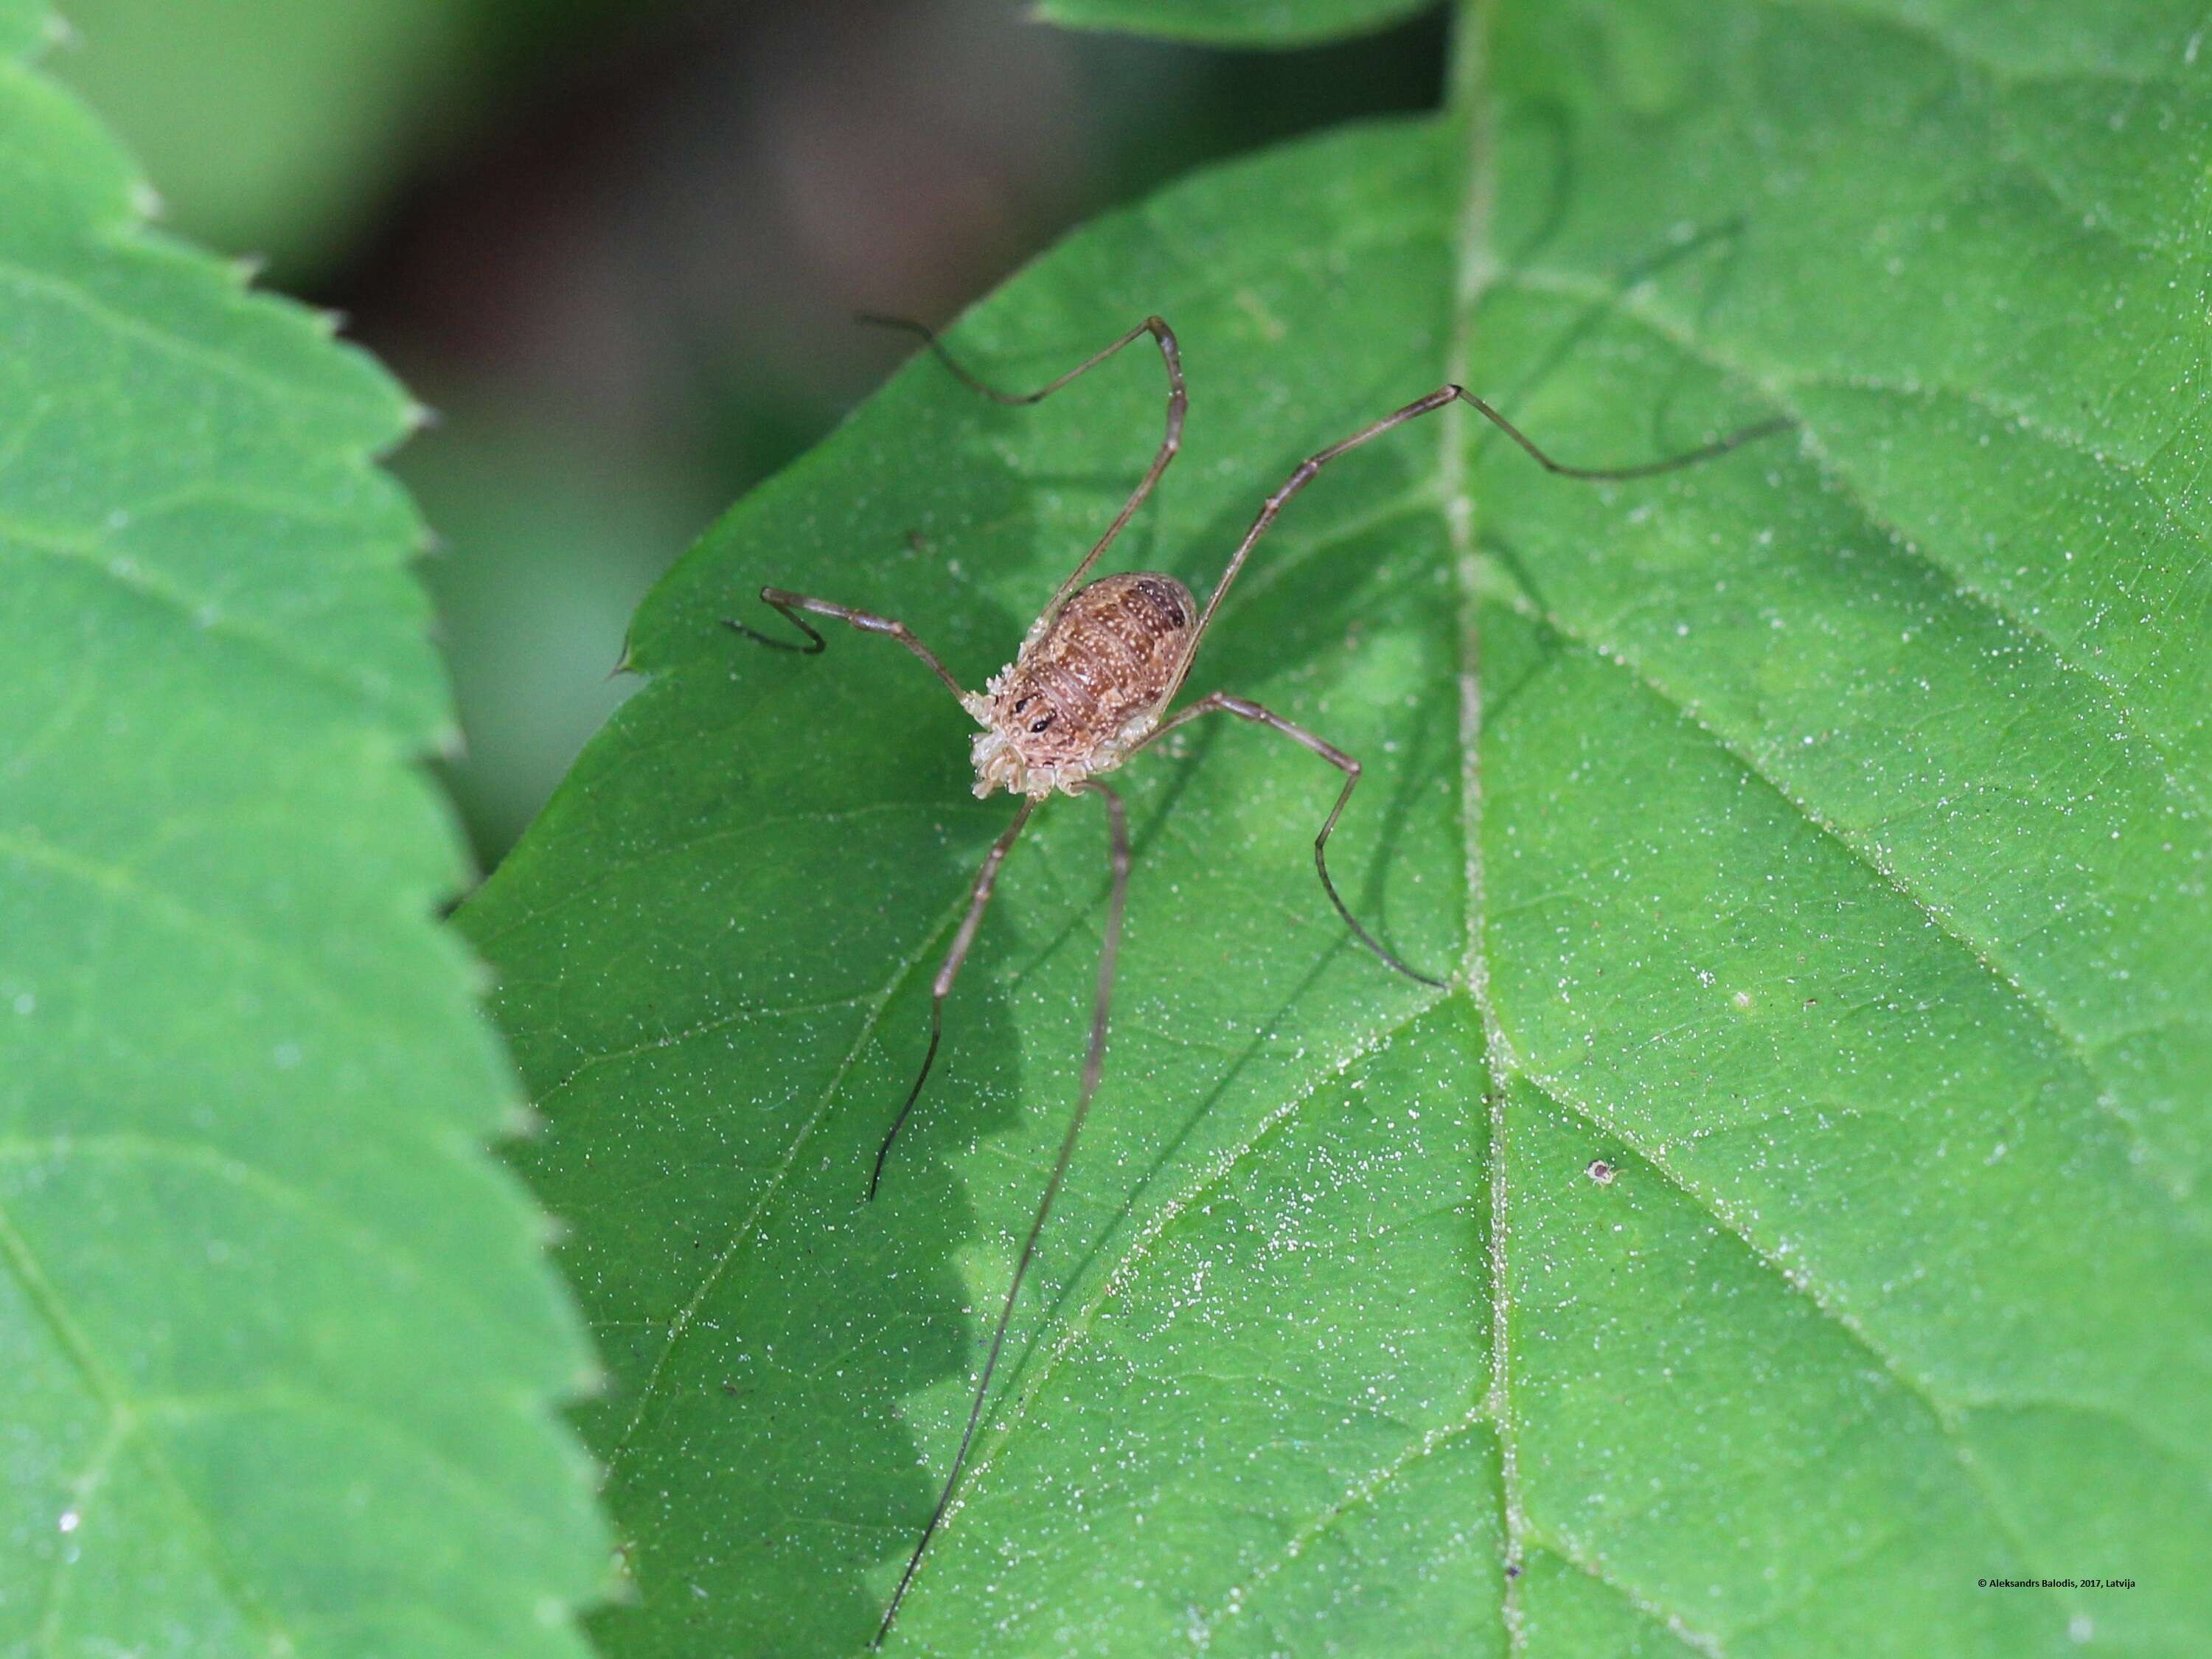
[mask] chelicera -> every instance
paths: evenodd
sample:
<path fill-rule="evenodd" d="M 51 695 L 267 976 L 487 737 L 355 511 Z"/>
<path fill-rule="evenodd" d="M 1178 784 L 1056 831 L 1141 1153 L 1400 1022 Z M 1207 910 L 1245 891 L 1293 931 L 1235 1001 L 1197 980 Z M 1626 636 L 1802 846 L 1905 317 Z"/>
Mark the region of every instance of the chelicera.
<path fill-rule="evenodd" d="M 1006 855 L 1041 803 L 1054 793 L 1098 795 L 1107 812 L 1111 884 L 1086 1057 L 1077 1101 L 1010 1281 L 946 1480 L 871 1644 L 879 1647 L 957 1490 L 1018 1297 L 1101 1079 L 1130 862 L 1126 812 L 1119 794 L 1101 777 L 1190 722 L 1219 712 L 1269 728 L 1301 745 L 1343 775 L 1341 787 L 1314 841 L 1314 861 L 1323 891 L 1357 940 L 1389 969 L 1431 988 L 1446 983 L 1404 963 L 1351 914 L 1326 865 L 1326 845 L 1362 775 L 1359 761 L 1314 733 L 1249 699 L 1215 691 L 1170 714 L 1209 627 L 1251 552 L 1288 501 L 1334 459 L 1455 401 L 1465 402 L 1550 473 L 1583 480 L 1625 482 L 1707 461 L 1794 424 L 1785 417 L 1762 421 L 1666 459 L 1619 467 L 1575 467 L 1555 460 L 1483 399 L 1449 383 L 1308 457 L 1265 501 L 1201 609 L 1182 580 L 1162 572 L 1089 575 L 1152 492 L 1179 451 L 1188 402 L 1178 342 L 1165 320 L 1153 315 L 1042 389 L 1022 396 L 1000 392 L 969 374 L 924 326 L 893 318 L 866 319 L 914 331 L 963 385 L 1003 404 L 1036 404 L 1147 335 L 1158 343 L 1169 382 L 1164 434 L 1150 465 L 1112 521 L 1052 596 L 1008 664 L 979 692 L 970 692 L 902 621 L 768 586 L 759 596 L 805 635 L 805 644 L 771 638 L 734 619 L 726 625 L 765 646 L 817 654 L 827 643 L 802 612 L 892 637 L 921 659 L 982 729 L 971 741 L 978 798 L 1002 790 L 1021 799 L 976 875 L 963 919 L 933 983 L 930 1041 L 914 1084 L 882 1140 L 866 1190 L 873 1199 L 892 1146 L 920 1097 L 941 1042 L 944 1006 L 974 940 Z"/>

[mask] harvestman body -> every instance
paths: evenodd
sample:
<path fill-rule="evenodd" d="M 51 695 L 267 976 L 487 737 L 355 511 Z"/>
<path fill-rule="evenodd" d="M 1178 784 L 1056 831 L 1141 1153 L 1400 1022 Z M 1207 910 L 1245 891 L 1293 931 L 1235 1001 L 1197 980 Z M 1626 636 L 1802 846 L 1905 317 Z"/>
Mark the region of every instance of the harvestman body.
<path fill-rule="evenodd" d="M 890 318 L 866 319 L 915 331 L 963 385 L 1004 404 L 1035 404 L 1148 333 L 1159 345 L 1170 386 L 1164 437 L 1149 468 L 1103 534 L 1064 581 L 1024 638 L 1015 659 L 978 693 L 969 693 L 905 623 L 823 599 L 763 586 L 760 597 L 807 635 L 805 646 L 774 639 L 732 619 L 726 625 L 767 646 L 811 653 L 825 649 L 824 639 L 799 613 L 823 615 L 899 641 L 933 672 L 984 730 L 971 741 L 978 798 L 1001 789 L 1024 799 L 979 870 L 963 922 L 933 984 L 931 1040 L 914 1085 L 880 1146 L 867 1190 L 872 1199 L 893 1144 L 919 1097 L 940 1043 L 944 1006 L 975 935 L 1004 860 L 1040 802 L 1054 793 L 1099 794 L 1108 812 L 1112 879 L 1089 1045 L 1078 1099 L 1006 1296 L 951 1469 L 871 1645 L 879 1647 L 957 1488 L 1017 1299 L 1101 1078 L 1130 860 L 1126 816 L 1119 794 L 1098 778 L 1189 721 L 1219 711 L 1269 727 L 1295 741 L 1344 774 L 1343 786 L 1315 840 L 1315 863 L 1323 890 L 1355 938 L 1388 966 L 1429 987 L 1445 983 L 1408 966 L 1361 926 L 1338 894 L 1326 865 L 1325 846 L 1362 774 L 1358 760 L 1252 701 L 1216 691 L 1167 716 L 1224 596 L 1281 507 L 1333 459 L 1457 399 L 1472 406 L 1548 471 L 1577 479 L 1620 481 L 1651 476 L 1711 459 L 1794 424 L 1787 419 L 1766 420 L 1666 460 L 1623 467 L 1580 468 L 1556 462 L 1482 399 L 1449 384 L 1306 459 L 1264 504 L 1200 611 L 1186 586 L 1165 573 L 1139 572 L 1084 580 L 1152 490 L 1179 449 L 1188 401 L 1176 339 L 1165 321 L 1154 315 L 1036 393 L 1009 395 L 974 379 L 921 325 Z"/>

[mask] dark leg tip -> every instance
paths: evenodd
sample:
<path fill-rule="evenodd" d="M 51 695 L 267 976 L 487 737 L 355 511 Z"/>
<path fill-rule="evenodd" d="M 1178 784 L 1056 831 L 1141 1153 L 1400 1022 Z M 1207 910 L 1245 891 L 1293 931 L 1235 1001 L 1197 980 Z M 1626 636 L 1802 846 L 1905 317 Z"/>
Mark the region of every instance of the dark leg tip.
<path fill-rule="evenodd" d="M 1355 924 L 1355 929 L 1363 943 L 1386 965 L 1407 977 L 1431 988 L 1448 989 L 1449 981 L 1426 974 L 1413 967 L 1398 957 Z"/>
<path fill-rule="evenodd" d="M 733 618 L 720 618 L 723 625 L 742 636 L 770 648 L 805 654 L 817 654 L 824 648 L 823 642 L 808 629 L 810 642 L 804 644 L 773 638 Z"/>
<path fill-rule="evenodd" d="M 906 1115 L 903 1110 L 879 1149 L 874 1162 L 864 1202 L 872 1203 L 877 1196 L 887 1164 L 888 1157 Z"/>
<path fill-rule="evenodd" d="M 1398 957 L 1363 927 L 1358 927 L 1361 942 L 1378 957 L 1387 967 L 1390 967 L 1418 984 L 1425 984 L 1433 991 L 1444 991 L 1452 980 L 1439 980 L 1431 973 L 1425 973 Z"/>

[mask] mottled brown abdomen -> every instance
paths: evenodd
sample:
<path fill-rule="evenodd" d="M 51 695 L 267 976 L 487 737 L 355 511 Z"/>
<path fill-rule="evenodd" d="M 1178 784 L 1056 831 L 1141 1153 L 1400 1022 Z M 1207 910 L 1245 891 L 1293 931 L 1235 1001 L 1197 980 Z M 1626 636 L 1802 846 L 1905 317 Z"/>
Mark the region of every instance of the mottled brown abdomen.
<path fill-rule="evenodd" d="M 1199 615 L 1188 590 L 1173 577 L 1154 572 L 1109 575 L 1075 592 L 1043 633 L 1027 645 L 994 690 L 992 720 L 1032 767 L 1087 762 L 1118 738 L 1131 718 L 1158 708 L 1178 683 Z"/>

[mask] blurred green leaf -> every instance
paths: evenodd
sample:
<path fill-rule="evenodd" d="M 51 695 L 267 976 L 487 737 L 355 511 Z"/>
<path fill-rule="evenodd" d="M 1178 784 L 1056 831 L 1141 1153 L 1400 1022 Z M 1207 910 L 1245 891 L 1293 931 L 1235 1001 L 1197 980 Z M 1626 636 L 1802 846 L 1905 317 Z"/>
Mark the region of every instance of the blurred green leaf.
<path fill-rule="evenodd" d="M 46 21 L 27 0 L 0 0 L 0 619 L 12 688 L 0 726 L 0 1653 L 578 1654 L 569 1610 L 601 1581 L 605 1558 L 584 1464 L 551 1406 L 586 1376 L 589 1352 L 539 1249 L 544 1223 L 480 1143 L 515 1121 L 512 1078 L 472 1000 L 472 964 L 428 917 L 462 870 L 446 807 L 412 760 L 452 731 L 422 596 L 406 568 L 422 535 L 412 507 L 372 459 L 408 428 L 404 394 L 309 312 L 246 292 L 237 270 L 140 229 L 141 182 L 102 128 L 29 64 Z"/>
<path fill-rule="evenodd" d="M 1633 461 L 1779 410 L 1802 431 L 1696 470 L 1621 487 L 1552 479 L 1460 410 L 1346 457 L 1295 502 L 1224 610 L 1191 685 L 1250 694 L 1354 751 L 1369 772 L 1332 850 L 1352 902 L 1414 962 L 1457 969 L 1441 996 L 1395 977 L 1348 942 L 1311 878 L 1308 847 L 1334 776 L 1265 732 L 1207 728 L 1126 773 L 1139 848 L 1106 1085 L 1021 1308 L 962 1500 L 920 1573 L 890 1645 L 907 1653 L 1864 1654 L 2191 1654 L 2212 1623 L 2205 1169 L 2212 1041 L 2204 180 L 2209 110 L 2191 19 L 2179 9 L 1678 3 L 1475 11 L 1446 118 L 1358 130 L 1209 173 L 1069 240 L 963 321 L 956 346 L 1002 384 L 1038 384 L 1153 309 L 1181 331 L 1194 392 L 1186 452 L 1115 557 L 1208 586 L 1256 504 L 1305 454 L 1450 377 L 1469 379 L 1570 460 Z M 1158 368 L 1134 352 L 1034 411 L 981 406 L 924 359 L 726 520 L 647 599 L 633 635 L 645 680 L 465 920 L 503 973 L 498 1006 L 550 1129 L 523 1162 L 573 1233 L 565 1258 L 614 1374 L 585 1415 L 639 1595 L 597 1626 L 611 1655 L 854 1651 L 871 1633 L 956 1446 L 975 1364 L 1074 1092 L 1105 882 L 1097 809 L 1055 802 L 1016 853 L 951 1010 L 945 1053 L 877 1203 L 861 1206 L 869 1158 L 922 1051 L 930 979 L 1006 802 L 968 799 L 964 718 L 903 652 L 840 630 L 819 659 L 752 647 L 718 626 L 768 580 L 905 617 L 972 684 L 1000 665 L 1158 441 Z M 1980 1579 L 2128 1577 L 2130 1589 L 1990 1589 Z"/>
<path fill-rule="evenodd" d="M 1072 27 L 1105 29 L 1227 46 L 1257 47 L 1313 44 L 1379 29 L 1431 9 L 1438 0 L 1036 0 L 1036 15 L 1046 21 Z"/>
<path fill-rule="evenodd" d="M 417 157 L 466 67 L 474 15 L 486 0 L 227 0 L 221 5 L 179 3 L 177 0 L 74 0 L 68 11 L 74 40 L 50 67 L 112 119 L 135 151 L 157 159 L 162 197 L 180 230 L 227 250 L 265 256 L 287 279 L 317 270 L 373 213 L 384 192 Z"/>
<path fill-rule="evenodd" d="M 165 218 L 181 232 L 223 249 L 267 259 L 277 278 L 295 283 L 327 275 L 409 173 L 472 130 L 540 64 L 560 64 L 570 52 L 605 52 L 611 25 L 635 26 L 666 9 L 666 0 L 233 0 L 216 4 L 168 0 L 70 0 L 69 40 L 47 68 L 104 113 L 135 152 L 157 158 Z"/>

